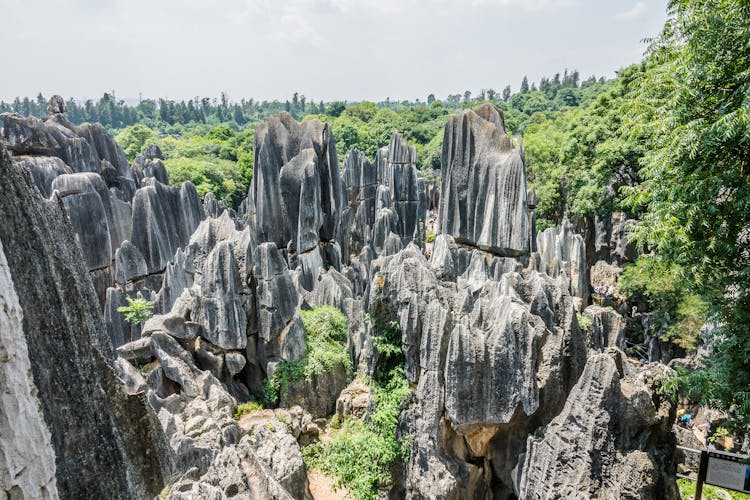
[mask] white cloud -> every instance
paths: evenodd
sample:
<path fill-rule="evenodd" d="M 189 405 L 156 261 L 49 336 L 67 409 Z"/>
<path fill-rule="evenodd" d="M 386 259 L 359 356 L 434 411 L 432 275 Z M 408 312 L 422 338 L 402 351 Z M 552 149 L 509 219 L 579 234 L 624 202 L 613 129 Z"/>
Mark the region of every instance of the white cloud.
<path fill-rule="evenodd" d="M 636 20 L 642 18 L 649 9 L 647 4 L 642 1 L 638 1 L 633 7 L 629 9 L 615 14 L 611 19 L 618 20 Z"/>

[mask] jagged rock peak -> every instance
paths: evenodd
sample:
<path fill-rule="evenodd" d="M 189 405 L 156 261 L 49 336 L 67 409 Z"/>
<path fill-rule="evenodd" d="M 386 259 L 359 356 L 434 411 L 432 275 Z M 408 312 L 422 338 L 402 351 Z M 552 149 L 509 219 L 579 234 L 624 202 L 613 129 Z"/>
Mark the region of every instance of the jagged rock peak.
<path fill-rule="evenodd" d="M 676 499 L 680 497 L 675 482 L 674 436 L 670 433 L 675 411 L 667 396 L 658 392 L 658 380 L 669 371 L 664 365 L 652 364 L 638 371 L 631 367 L 621 351 L 611 349 L 588 358 L 584 372 L 571 392 L 561 413 L 538 436 L 530 436 L 518 486 L 520 498 L 611 498 Z"/>
<path fill-rule="evenodd" d="M 249 192 L 250 207 L 248 213 L 254 220 L 259 242 L 274 242 L 281 248 L 286 247 L 296 236 L 291 229 L 301 224 L 305 225 L 313 219 L 319 218 L 323 221 L 314 229 L 321 241 L 331 241 L 335 239 L 343 204 L 343 197 L 334 138 L 329 124 L 312 119 L 299 124 L 287 113 L 282 113 L 255 127 L 255 169 Z M 302 176 L 306 178 L 305 185 L 310 184 L 310 189 L 306 189 L 298 182 Z M 319 188 L 319 200 L 308 200 Z M 316 201 L 313 205 L 301 206 L 301 201 Z M 294 159 L 308 149 L 312 151 L 304 153 L 303 158 Z M 285 175 L 281 172 L 286 165 Z"/>
<path fill-rule="evenodd" d="M 146 147 L 143 155 L 148 159 L 155 159 L 164 160 L 164 158 L 161 149 L 155 144 L 151 144 Z"/>
<path fill-rule="evenodd" d="M 472 245 L 503 256 L 519 256 L 529 252 L 530 244 L 525 164 L 519 148 L 514 150 L 505 131 L 502 113 L 492 105 L 486 104 L 475 110 L 468 109 L 452 117 L 446 124 L 441 158 L 442 178 L 440 209 L 440 232 L 452 235 L 457 242 Z"/>
<path fill-rule="evenodd" d="M 49 114 L 62 114 L 66 112 L 66 108 L 64 99 L 58 95 L 54 95 L 47 101 L 46 108 Z"/>

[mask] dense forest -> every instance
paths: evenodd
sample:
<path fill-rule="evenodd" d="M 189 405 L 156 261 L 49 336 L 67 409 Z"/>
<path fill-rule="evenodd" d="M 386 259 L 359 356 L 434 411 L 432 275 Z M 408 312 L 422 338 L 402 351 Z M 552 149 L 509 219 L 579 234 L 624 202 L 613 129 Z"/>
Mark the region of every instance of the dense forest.
<path fill-rule="evenodd" d="M 430 94 L 424 102 L 317 102 L 296 94 L 287 102 L 198 98 L 182 102 L 146 99 L 132 107 L 108 93 L 97 101 L 67 101 L 68 116 L 75 123 L 98 122 L 113 133 L 131 161 L 151 142 L 160 146 L 173 184 L 191 179 L 202 196 L 210 191 L 236 207 L 246 193 L 253 170 L 254 125 L 283 110 L 302 120 L 316 118 L 331 123 L 340 157 L 353 147 L 373 158 L 378 148 L 387 144 L 392 131 L 400 131 L 418 150 L 420 168 L 426 178 L 439 178 L 443 129 L 447 119 L 461 109 L 489 102 L 503 110 L 508 129 L 525 151 L 529 182 L 539 194 L 538 221 L 540 230 L 567 219 L 575 222 L 619 210 L 640 221 L 630 236 L 642 251 L 640 257 L 626 268 L 620 283 L 630 299 L 646 303 L 651 312 L 661 315 L 669 326 L 663 334 L 691 353 L 702 343 L 712 351 L 699 370 L 679 372 L 665 388 L 729 412 L 733 431 L 743 435 L 750 423 L 750 103 L 750 3 L 724 0 L 701 2 L 674 0 L 670 6 L 670 16 L 661 34 L 650 41 L 642 62 L 622 69 L 611 80 L 593 77 L 582 80 L 575 69 L 533 83 L 524 77 L 517 91 L 485 89 L 447 96 L 443 101 Z M 27 115 L 44 116 L 45 95 L 0 103 L 0 112 L 14 111 Z M 699 339 L 701 326 L 708 332 Z"/>

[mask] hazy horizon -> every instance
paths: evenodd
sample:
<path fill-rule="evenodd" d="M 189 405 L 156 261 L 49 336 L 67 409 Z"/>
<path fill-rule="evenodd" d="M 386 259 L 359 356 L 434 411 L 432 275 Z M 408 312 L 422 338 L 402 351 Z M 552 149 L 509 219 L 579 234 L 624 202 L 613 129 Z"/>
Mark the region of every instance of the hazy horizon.
<path fill-rule="evenodd" d="M 66 98 L 97 99 L 113 89 L 118 99 L 163 98 L 182 100 L 197 96 L 217 97 L 225 91 L 231 99 L 286 100 L 295 92 L 315 100 L 378 101 L 425 100 L 430 93 L 443 100 L 447 95 L 490 88 L 500 91 L 508 84 L 516 92 L 525 74 L 531 83 L 565 69 L 578 69 L 582 80 L 593 74 L 612 78 L 618 69 L 641 60 L 645 46 L 641 40 L 658 34 L 666 18 L 666 0 L 597 2 L 590 0 L 400 0 L 221 0 L 208 7 L 202 0 L 32 0 L 25 2 L 0 0 L 5 19 L 0 44 L 17 48 L 6 53 L 5 66 L 13 69 L 13 78 L 0 81 L 0 99 L 10 101 L 17 97 L 60 94 Z"/>

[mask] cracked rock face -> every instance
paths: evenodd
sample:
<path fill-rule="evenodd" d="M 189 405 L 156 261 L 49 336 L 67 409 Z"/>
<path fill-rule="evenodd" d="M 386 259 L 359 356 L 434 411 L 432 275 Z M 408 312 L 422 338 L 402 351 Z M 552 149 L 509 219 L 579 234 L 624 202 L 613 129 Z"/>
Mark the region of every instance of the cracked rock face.
<path fill-rule="evenodd" d="M 673 452 L 674 436 L 670 433 L 675 411 L 665 397 L 657 393 L 656 379 L 665 373 L 664 365 L 650 365 L 648 370 L 636 373 L 629 365 L 623 353 L 615 349 L 590 357 L 578 382 L 571 392 L 561 413 L 547 426 L 539 437 L 530 437 L 519 485 L 520 498 L 621 498 L 646 499 L 679 498 L 674 479 L 676 465 Z"/>
<path fill-rule="evenodd" d="M 492 105 L 486 104 L 475 110 L 466 110 L 452 117 L 445 127 L 441 164 L 440 231 L 454 237 L 457 242 L 464 243 L 504 256 L 518 256 L 529 252 L 530 232 L 528 210 L 525 168 L 522 152 L 512 147 L 510 139 L 505 132 L 502 113 Z"/>

